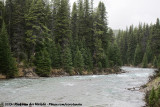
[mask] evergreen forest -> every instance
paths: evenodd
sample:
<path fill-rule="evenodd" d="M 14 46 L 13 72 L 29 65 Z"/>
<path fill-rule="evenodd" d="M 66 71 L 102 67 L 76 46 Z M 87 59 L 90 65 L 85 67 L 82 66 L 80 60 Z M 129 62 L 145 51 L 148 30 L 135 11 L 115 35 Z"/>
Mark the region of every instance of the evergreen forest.
<path fill-rule="evenodd" d="M 160 23 L 158 18 L 156 23 L 151 25 L 145 24 L 141 24 L 137 27 L 131 26 L 125 30 L 119 30 L 118 36 L 115 36 L 112 29 L 108 27 L 107 13 L 105 5 L 103 2 L 99 2 L 98 6 L 95 9 L 93 5 L 93 0 L 79 0 L 73 4 L 69 4 L 69 0 L 54 0 L 50 1 L 44 0 L 6 0 L 5 3 L 0 0 L 0 74 L 6 75 L 8 78 L 12 78 L 18 75 L 18 69 L 20 66 L 29 67 L 34 67 L 37 74 L 44 77 L 49 76 L 52 69 L 62 69 L 66 72 L 70 74 L 74 71 L 81 73 L 83 71 L 91 72 L 95 69 L 100 69 L 111 68 L 115 66 L 130 65 L 146 67 L 154 66 L 155 67 L 160 67 Z"/>

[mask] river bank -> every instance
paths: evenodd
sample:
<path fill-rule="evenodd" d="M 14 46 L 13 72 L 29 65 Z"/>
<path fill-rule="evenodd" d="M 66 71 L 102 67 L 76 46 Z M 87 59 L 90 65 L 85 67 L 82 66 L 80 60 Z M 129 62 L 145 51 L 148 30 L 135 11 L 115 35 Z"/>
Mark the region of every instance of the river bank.
<path fill-rule="evenodd" d="M 149 79 L 148 83 L 142 86 L 141 87 L 140 91 L 145 92 L 145 99 L 144 99 L 146 103 L 145 107 L 150 107 L 149 104 L 149 99 L 152 89 L 154 88 L 155 93 L 154 97 L 155 96 L 157 91 L 160 86 L 160 70 L 155 70 L 155 74 L 149 77 Z M 160 107 L 160 99 L 159 97 L 156 103 L 153 107 Z"/>
<path fill-rule="evenodd" d="M 120 68 L 121 67 L 116 66 L 115 67 L 102 69 L 95 69 L 91 71 L 84 71 L 80 72 L 74 71 L 74 70 L 70 73 L 65 72 L 63 69 L 52 69 L 49 76 L 47 77 L 57 77 L 72 76 L 78 76 L 82 75 L 80 76 L 87 75 L 103 75 L 116 74 L 125 73 L 125 71 Z M 35 79 L 40 78 L 36 73 L 35 68 L 19 68 L 18 72 L 18 76 L 17 74 L 16 78 L 22 78 Z M 6 76 L 5 75 L 1 75 L 0 73 L 0 79 L 6 79 Z"/>

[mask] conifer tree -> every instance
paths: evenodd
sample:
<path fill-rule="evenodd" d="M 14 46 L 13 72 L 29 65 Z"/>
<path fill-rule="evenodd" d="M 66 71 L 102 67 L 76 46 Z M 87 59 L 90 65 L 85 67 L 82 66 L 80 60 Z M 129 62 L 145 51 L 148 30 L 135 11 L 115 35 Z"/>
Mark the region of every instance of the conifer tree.
<path fill-rule="evenodd" d="M 1 29 L 2 26 L 1 26 L 4 19 L 4 5 L 2 1 L 0 1 L 0 31 Z"/>
<path fill-rule="evenodd" d="M 117 45 L 116 42 L 114 44 L 110 44 L 109 47 L 109 64 L 111 67 L 117 65 L 117 66 L 121 66 L 122 64 L 121 57 L 120 50 L 119 50 Z"/>
<path fill-rule="evenodd" d="M 159 50 L 160 46 L 160 43 L 159 45 L 160 41 L 160 23 L 159 18 L 158 18 L 155 25 L 153 26 L 153 30 L 151 40 L 151 48 L 153 49 L 154 55 L 157 55 L 158 56 L 160 52 L 160 48 Z"/>
<path fill-rule="evenodd" d="M 51 62 L 50 57 L 46 49 L 42 49 L 42 50 L 39 51 L 41 52 L 37 52 L 36 55 L 36 65 L 35 63 L 36 67 L 36 73 L 40 76 L 44 77 L 49 76 L 51 68 Z"/>
<path fill-rule="evenodd" d="M 153 57 L 152 58 L 153 54 L 149 43 L 149 41 L 146 48 L 147 59 L 148 57 L 148 63 L 150 63 L 152 61 Z"/>
<path fill-rule="evenodd" d="M 141 49 L 138 43 L 137 45 L 134 56 L 134 65 L 136 66 L 142 62 L 142 54 Z"/>
<path fill-rule="evenodd" d="M 156 96 L 158 101 L 159 98 L 160 100 L 160 85 L 157 90 Z"/>
<path fill-rule="evenodd" d="M 155 101 L 155 96 L 156 98 L 155 93 L 154 87 L 153 87 L 149 96 L 149 103 L 150 107 L 154 107 Z"/>
<path fill-rule="evenodd" d="M 77 13 L 78 17 L 78 23 L 77 21 L 78 30 L 78 36 L 79 40 L 83 40 L 82 39 L 84 36 L 84 30 L 85 32 L 84 28 L 85 24 L 84 26 L 84 11 L 83 0 L 78 0 L 78 15 Z"/>
<path fill-rule="evenodd" d="M 17 68 L 15 59 L 12 57 L 11 49 L 9 44 L 8 35 L 5 24 L 3 21 L 2 29 L 0 33 L 0 69 L 1 67 L 0 72 L 1 73 L 7 76 L 7 78 L 12 78 L 16 76 L 18 71 Z"/>
<path fill-rule="evenodd" d="M 129 42 L 128 43 L 128 47 L 127 54 L 128 62 L 129 64 L 133 64 L 134 58 L 134 54 L 136 46 L 134 33 L 133 32 L 133 26 L 130 26 L 129 32 L 129 36 L 128 40 Z"/>
<path fill-rule="evenodd" d="M 157 58 L 158 57 L 154 56 L 153 64 L 155 68 L 157 68 L 158 62 L 157 63 Z"/>
<path fill-rule="evenodd" d="M 71 23 L 72 37 L 72 42 L 73 40 L 72 47 L 72 53 L 73 59 L 74 59 L 76 52 L 75 54 L 77 46 L 79 45 L 78 36 L 78 28 L 77 23 L 78 19 L 76 18 L 78 18 L 77 13 L 77 6 L 75 2 L 74 2 L 71 16 Z"/>
<path fill-rule="evenodd" d="M 41 45 L 43 45 L 43 40 L 44 42 L 47 37 L 48 39 L 48 34 L 49 30 L 46 25 L 45 20 L 45 5 L 43 0 L 36 0 L 38 1 L 33 0 L 32 2 L 29 10 L 28 13 L 25 14 L 26 30 L 25 35 L 26 35 L 25 39 L 26 43 L 25 46 L 27 47 L 26 52 L 27 50 L 28 61 L 30 61 L 31 57 L 32 56 L 33 56 L 37 46 L 37 43 Z"/>
<path fill-rule="evenodd" d="M 109 39 L 109 38 L 107 34 L 107 29 L 108 31 L 107 24 L 107 20 L 106 16 L 107 12 L 106 13 L 106 8 L 103 2 L 99 2 L 98 9 L 97 8 L 98 19 L 99 21 L 98 22 L 99 24 L 98 25 L 101 32 L 101 34 L 102 46 L 105 52 L 106 55 L 107 52 L 108 45 Z"/>
<path fill-rule="evenodd" d="M 52 67 L 55 68 L 60 68 L 61 66 L 60 60 L 61 62 L 60 51 L 59 53 L 60 49 L 59 50 L 60 46 L 61 45 L 57 45 L 57 47 L 54 41 L 52 42 L 51 51 L 51 57 Z"/>
<path fill-rule="evenodd" d="M 74 60 L 74 66 L 77 70 L 81 72 L 84 68 L 84 60 L 82 55 L 81 52 L 78 47 L 77 48 Z"/>
<path fill-rule="evenodd" d="M 102 67 L 102 63 L 101 62 L 103 58 L 104 60 L 105 56 L 104 51 L 102 47 L 102 43 L 101 39 L 96 38 L 94 46 L 95 46 L 94 54 L 93 58 L 94 56 L 94 61 L 96 62 L 94 62 L 96 67 L 97 67 L 101 65 Z"/>
<path fill-rule="evenodd" d="M 64 49 L 64 53 L 62 55 L 62 59 L 63 57 L 62 62 L 63 66 L 66 71 L 66 72 L 70 73 L 71 72 L 73 63 L 72 62 L 72 57 L 70 48 L 66 46 Z"/>
<path fill-rule="evenodd" d="M 145 53 L 143 57 L 142 65 L 144 69 L 145 68 L 146 68 L 148 63 L 147 54 Z"/>
<path fill-rule="evenodd" d="M 23 0 L 23 1 L 18 0 L 14 0 L 13 2 L 12 0 L 12 25 L 10 34 L 11 38 L 11 48 L 13 52 L 15 57 L 16 57 L 18 62 L 22 61 L 22 60 L 26 59 L 26 57 L 24 45 L 25 41 L 24 42 L 25 38 L 25 22 L 24 18 L 25 10 L 25 2 L 27 1 Z"/>
<path fill-rule="evenodd" d="M 93 58 L 89 48 L 87 49 L 86 50 L 86 57 L 84 62 L 85 64 L 85 69 L 92 70 L 93 68 Z"/>
<path fill-rule="evenodd" d="M 159 54 L 157 61 L 157 67 L 160 68 L 160 56 Z"/>

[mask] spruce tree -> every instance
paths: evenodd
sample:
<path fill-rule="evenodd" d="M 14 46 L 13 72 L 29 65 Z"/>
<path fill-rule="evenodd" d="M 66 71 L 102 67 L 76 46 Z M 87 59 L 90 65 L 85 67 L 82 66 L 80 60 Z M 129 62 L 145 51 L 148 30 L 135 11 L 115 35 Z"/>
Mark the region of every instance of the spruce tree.
<path fill-rule="evenodd" d="M 133 64 L 134 58 L 134 54 L 136 46 L 134 33 L 133 30 L 133 26 L 130 26 L 129 32 L 128 45 L 127 56 L 128 60 L 127 58 L 129 64 Z"/>
<path fill-rule="evenodd" d="M 49 76 L 51 68 L 51 62 L 50 57 L 46 49 L 42 49 L 41 51 L 36 53 L 36 64 L 35 62 L 36 68 L 36 73 L 40 76 L 45 77 Z"/>
<path fill-rule="evenodd" d="M 4 19 L 4 4 L 1 0 L 0 3 L 0 31 L 1 29 L 2 26 L 1 26 Z"/>
<path fill-rule="evenodd" d="M 152 61 L 153 57 L 152 58 L 153 55 L 150 45 L 149 41 L 146 48 L 147 59 L 148 57 L 148 63 L 150 63 Z"/>
<path fill-rule="evenodd" d="M 102 43 L 101 39 L 96 38 L 94 46 L 95 47 L 94 52 L 94 56 L 93 57 L 95 62 L 94 62 L 96 67 L 99 67 L 101 65 L 102 67 L 102 63 L 101 62 L 103 58 L 104 60 L 105 56 L 104 51 L 102 47 Z"/>
<path fill-rule="evenodd" d="M 45 5 L 43 0 L 36 0 L 38 1 L 33 0 L 30 7 L 28 12 L 25 15 L 25 24 L 26 26 L 25 39 L 26 53 L 27 51 L 28 61 L 31 62 L 33 61 L 30 61 L 32 56 L 34 56 L 35 51 L 37 50 L 37 52 L 41 50 L 37 49 L 39 50 L 35 49 L 40 46 L 37 46 L 37 42 L 40 45 L 44 45 L 44 41 L 49 38 L 48 35 L 49 30 L 46 25 L 45 18 L 46 18 L 45 11 L 46 13 L 45 9 Z"/>
<path fill-rule="evenodd" d="M 156 96 L 158 101 L 159 98 L 160 100 L 160 85 L 157 90 Z"/>
<path fill-rule="evenodd" d="M 121 56 L 120 51 L 118 47 L 116 41 L 114 44 L 110 44 L 109 49 L 109 64 L 111 67 L 116 65 L 117 66 L 121 66 L 122 64 Z"/>
<path fill-rule="evenodd" d="M 142 66 L 144 68 L 146 68 L 148 63 L 147 54 L 145 53 L 143 57 Z"/>
<path fill-rule="evenodd" d="M 52 67 L 55 68 L 60 68 L 61 66 L 60 60 L 61 62 L 60 51 L 59 53 L 60 49 L 59 50 L 60 46 L 61 45 L 57 45 L 57 47 L 55 43 L 54 41 L 55 40 L 53 40 L 51 48 L 51 57 Z"/>
<path fill-rule="evenodd" d="M 12 1 L 12 19 L 11 21 L 12 25 L 10 35 L 11 36 L 10 40 L 11 44 L 11 48 L 13 52 L 15 57 L 16 57 L 18 62 L 19 62 L 26 59 L 25 48 L 24 49 L 25 45 L 24 47 L 25 39 L 25 22 L 24 18 L 25 10 L 25 2 L 27 1 L 23 0 L 24 1 L 17 0 L 13 0 L 15 1 Z"/>
<path fill-rule="evenodd" d="M 84 62 L 85 64 L 85 69 L 92 70 L 93 68 L 93 58 L 89 48 L 87 49 L 86 50 L 86 56 L 88 57 L 86 57 Z"/>
<path fill-rule="evenodd" d="M 157 58 L 158 57 L 154 56 L 153 64 L 155 68 L 157 68 L 158 62 L 157 63 Z"/>
<path fill-rule="evenodd" d="M 8 35 L 5 24 L 3 21 L 2 28 L 2 29 L 0 33 L 0 69 L 1 67 L 0 72 L 1 73 L 7 76 L 7 78 L 12 78 L 16 76 L 18 71 L 17 68 L 15 59 L 12 57 L 11 49 L 9 44 Z"/>
<path fill-rule="evenodd" d="M 82 55 L 81 52 L 78 47 L 77 48 L 74 60 L 74 66 L 77 70 L 81 72 L 84 68 L 84 60 Z"/>
<path fill-rule="evenodd" d="M 134 56 L 134 65 L 136 66 L 142 62 L 142 54 L 141 49 L 138 43 L 137 45 Z"/>
<path fill-rule="evenodd" d="M 149 98 L 149 103 L 150 107 L 154 107 L 155 101 L 155 96 L 156 98 L 155 94 L 156 96 L 155 92 L 154 87 L 153 87 L 150 93 Z"/>
<path fill-rule="evenodd" d="M 71 16 L 71 23 L 72 37 L 72 48 L 71 46 L 72 50 L 72 56 L 74 60 L 74 58 L 76 53 L 76 49 L 79 44 L 78 37 L 78 28 L 77 23 L 78 19 L 76 18 L 78 18 L 77 13 L 77 6 L 75 2 L 74 2 L 72 11 Z"/>
<path fill-rule="evenodd" d="M 157 63 L 157 67 L 160 68 L 160 54 L 158 57 Z"/>
<path fill-rule="evenodd" d="M 158 18 L 155 25 L 153 26 L 153 30 L 151 40 L 151 48 L 153 49 L 154 55 L 157 55 L 158 56 L 160 52 L 160 43 L 159 45 L 160 41 L 160 23 L 159 18 Z"/>
<path fill-rule="evenodd" d="M 66 72 L 71 73 L 73 63 L 72 62 L 72 57 L 70 48 L 67 46 L 64 48 L 64 51 L 62 55 L 62 59 L 63 57 L 62 61 L 63 67 L 66 71 Z"/>

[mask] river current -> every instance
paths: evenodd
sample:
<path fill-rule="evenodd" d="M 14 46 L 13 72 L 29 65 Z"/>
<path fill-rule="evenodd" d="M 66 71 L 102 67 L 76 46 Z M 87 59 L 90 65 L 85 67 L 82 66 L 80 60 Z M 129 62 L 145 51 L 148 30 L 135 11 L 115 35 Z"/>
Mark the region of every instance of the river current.
<path fill-rule="evenodd" d="M 7 103 L 46 103 L 46 104 L 50 103 L 61 104 L 68 103 L 82 104 L 82 107 L 141 107 L 145 105 L 144 98 L 144 93 L 137 90 L 138 91 L 132 91 L 127 89 L 132 89 L 133 87 L 137 87 L 137 88 L 146 83 L 147 83 L 148 79 L 149 76 L 153 75 L 154 71 L 154 69 L 133 68 L 131 67 L 122 67 L 123 70 L 127 71 L 126 73 L 118 74 L 103 75 L 81 76 L 56 77 L 50 78 L 31 79 L 27 79 L 23 78 L 19 79 L 1 80 L 0 83 L 0 102 Z M 35 107 L 42 107 L 40 106 L 32 106 Z"/>

